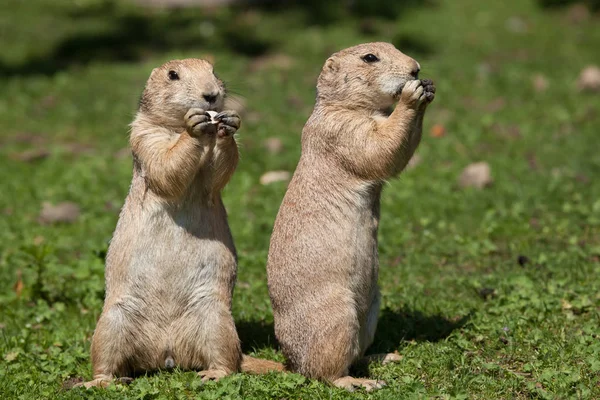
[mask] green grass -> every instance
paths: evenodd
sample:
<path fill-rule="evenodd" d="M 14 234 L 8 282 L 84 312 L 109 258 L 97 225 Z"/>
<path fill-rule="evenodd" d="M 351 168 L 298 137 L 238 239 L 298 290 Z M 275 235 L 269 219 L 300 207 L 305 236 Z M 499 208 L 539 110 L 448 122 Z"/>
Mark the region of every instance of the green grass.
<path fill-rule="evenodd" d="M 77 398 L 307 398 L 600 398 L 600 153 L 598 149 L 600 95 L 577 91 L 576 80 L 583 66 L 600 63 L 598 15 L 577 23 L 570 22 L 564 9 L 542 9 L 532 1 L 483 2 L 471 0 L 427 2 L 423 7 L 402 7 L 391 17 L 317 8 L 290 7 L 277 13 L 266 10 L 166 11 L 136 9 L 126 4 L 91 0 L 68 2 L 7 0 L 0 5 L 0 241 L 0 399 Z M 69 377 L 91 378 L 89 342 L 103 303 L 103 258 L 131 179 L 131 159 L 121 150 L 127 147 L 127 126 L 135 112 L 137 99 L 152 68 L 170 58 L 214 56 L 218 73 L 247 103 L 239 140 L 243 159 L 223 195 L 239 254 L 239 277 L 232 309 L 246 353 L 282 360 L 275 343 L 266 283 L 265 264 L 271 228 L 286 187 L 284 182 L 261 187 L 258 177 L 267 170 L 293 170 L 299 157 L 301 128 L 312 110 L 317 75 L 326 57 L 337 49 L 371 40 L 392 41 L 422 63 L 422 76 L 436 80 L 438 96 L 427 112 L 419 164 L 388 184 L 382 197 L 380 240 L 382 311 L 373 352 L 398 350 L 404 360 L 392 366 L 371 365 L 367 374 L 387 381 L 389 387 L 368 395 L 363 392 L 350 394 L 295 374 L 236 375 L 203 386 L 193 372 L 158 373 L 138 378 L 129 386 L 116 385 L 104 391 L 61 390 Z M 37 218 L 44 202 L 75 201 L 81 208 L 81 216 L 72 224 L 42 225 Z M 478 161 L 490 163 L 495 184 L 483 190 L 459 188 L 456 178 L 467 164 Z M 261 67 L 254 59 L 264 53 L 287 54 L 293 64 Z M 269 137 L 281 138 L 284 150 L 271 155 L 262 144 Z M 541 73 L 549 83 L 547 90 L 535 91 L 531 79 Z M 447 128 L 444 137 L 432 137 L 429 133 L 435 123 Z M 39 160 L 22 161 L 24 151 L 41 151 Z"/>

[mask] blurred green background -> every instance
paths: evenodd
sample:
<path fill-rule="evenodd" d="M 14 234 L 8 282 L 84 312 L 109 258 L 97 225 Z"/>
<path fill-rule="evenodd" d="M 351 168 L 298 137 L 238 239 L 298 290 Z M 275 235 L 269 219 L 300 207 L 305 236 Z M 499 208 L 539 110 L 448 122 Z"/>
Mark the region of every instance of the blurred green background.
<path fill-rule="evenodd" d="M 127 133 L 144 84 L 152 68 L 172 58 L 199 57 L 214 61 L 217 74 L 227 82 L 233 105 L 241 111 L 243 124 L 238 137 L 242 161 L 223 195 L 239 255 L 239 277 L 232 307 L 245 352 L 282 361 L 275 341 L 264 266 L 272 227 L 287 182 L 260 183 L 267 171 L 293 171 L 300 155 L 300 132 L 314 105 L 316 79 L 324 61 L 332 52 L 366 41 L 389 41 L 422 64 L 421 77 L 435 80 L 438 94 L 426 114 L 423 141 L 408 169 L 384 188 L 380 229 L 380 283 L 384 298 L 377 336 L 371 352 L 397 351 L 404 357 L 397 365 L 375 365 L 355 373 L 386 380 L 389 386 L 368 396 L 375 398 L 600 398 L 600 153 L 598 149 L 600 98 L 600 5 L 598 1 L 516 0 L 483 2 L 474 0 L 378 1 L 261 1 L 236 3 L 181 0 L 119 0 L 29 1 L 3 0 L 0 9 L 0 398 L 137 398 L 335 398 L 368 397 L 363 391 L 351 394 L 294 374 L 236 375 L 202 386 L 194 372 L 179 371 L 142 376 L 128 386 L 116 385 L 104 391 L 66 390 L 76 380 L 90 380 L 89 343 L 104 300 L 104 256 L 132 175 Z M 480 163 L 476 177 L 460 175 L 471 163 Z"/>

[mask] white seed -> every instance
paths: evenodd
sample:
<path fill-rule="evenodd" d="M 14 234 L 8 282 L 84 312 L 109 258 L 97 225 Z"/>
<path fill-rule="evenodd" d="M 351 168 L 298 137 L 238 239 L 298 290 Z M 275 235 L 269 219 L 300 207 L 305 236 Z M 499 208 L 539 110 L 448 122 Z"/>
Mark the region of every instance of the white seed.
<path fill-rule="evenodd" d="M 206 111 L 211 117 L 211 122 L 212 124 L 216 124 L 220 121 L 216 120 L 215 121 L 215 116 L 218 115 L 218 112 L 212 111 Z"/>

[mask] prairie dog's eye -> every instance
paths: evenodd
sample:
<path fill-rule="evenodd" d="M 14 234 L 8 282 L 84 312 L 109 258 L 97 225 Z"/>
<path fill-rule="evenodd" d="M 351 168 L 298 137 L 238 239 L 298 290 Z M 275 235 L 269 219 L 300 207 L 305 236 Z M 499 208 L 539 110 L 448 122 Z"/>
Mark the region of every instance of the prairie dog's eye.
<path fill-rule="evenodd" d="M 376 56 L 370 53 L 365 55 L 362 58 L 362 60 L 368 63 L 373 63 L 379 61 L 379 58 Z"/>
<path fill-rule="evenodd" d="M 171 70 L 168 72 L 168 76 L 170 80 L 179 80 L 179 76 L 177 72 L 173 70 Z"/>

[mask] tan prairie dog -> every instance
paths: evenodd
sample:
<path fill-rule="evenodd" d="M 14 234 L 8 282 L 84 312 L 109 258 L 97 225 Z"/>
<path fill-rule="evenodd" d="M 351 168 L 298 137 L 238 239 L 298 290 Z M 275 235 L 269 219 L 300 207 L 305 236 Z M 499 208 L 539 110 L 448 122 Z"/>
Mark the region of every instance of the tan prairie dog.
<path fill-rule="evenodd" d="M 384 182 L 402 171 L 420 142 L 424 112 L 434 97 L 435 88 L 430 80 L 417 80 L 420 65 L 388 43 L 368 43 L 346 49 L 332 55 L 326 62 L 318 79 L 316 106 L 303 130 L 301 158 L 284 198 L 274 225 L 268 258 L 268 284 L 274 315 L 275 333 L 291 370 L 312 378 L 318 378 L 350 390 L 361 386 L 368 390 L 380 387 L 386 382 L 348 377 L 350 366 L 362 357 L 374 338 L 380 304 L 378 285 L 378 252 L 377 235 L 380 212 L 380 196 Z M 396 354 L 369 356 L 387 362 L 399 359 Z M 385 112 L 397 101 L 397 105 L 391 115 Z"/>
<path fill-rule="evenodd" d="M 237 256 L 220 193 L 234 172 L 238 161 L 238 151 L 234 135 L 240 125 L 240 117 L 234 111 L 222 111 L 225 94 L 224 84 L 214 75 L 211 63 L 198 59 L 173 60 L 153 70 L 144 90 L 136 117 L 131 126 L 130 142 L 134 160 L 132 183 L 109 248 L 106 260 L 106 295 L 104 307 L 93 336 L 91 350 L 94 379 L 84 386 L 107 386 L 115 377 L 126 378 L 145 371 L 177 367 L 200 371 L 203 380 L 216 379 L 240 370 L 242 359 L 240 343 L 231 313 L 232 294 L 236 278 Z M 242 368 L 251 372 L 283 368 L 277 363 L 245 357 Z"/>

